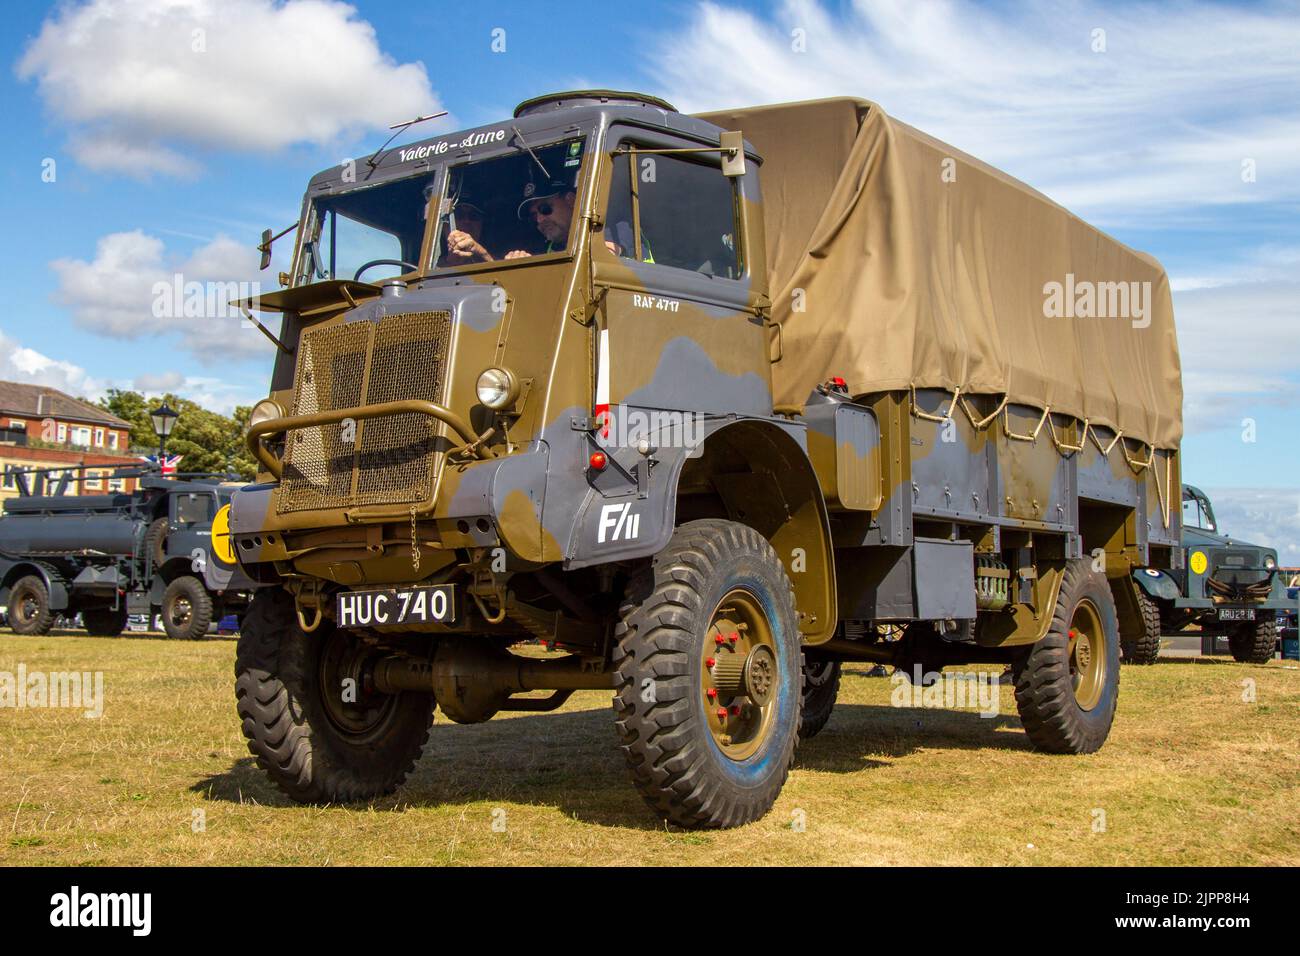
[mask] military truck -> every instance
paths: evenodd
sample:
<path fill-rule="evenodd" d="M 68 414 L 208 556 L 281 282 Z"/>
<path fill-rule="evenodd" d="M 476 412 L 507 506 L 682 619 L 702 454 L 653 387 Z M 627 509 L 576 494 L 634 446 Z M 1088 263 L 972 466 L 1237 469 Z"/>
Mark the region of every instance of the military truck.
<path fill-rule="evenodd" d="M 1216 639 L 1226 635 L 1233 658 L 1240 662 L 1267 663 L 1279 648 L 1278 613 L 1289 609 L 1285 580 L 1279 572 L 1277 551 L 1226 536 L 1219 528 L 1209 496 L 1195 486 L 1182 485 L 1182 567 L 1175 569 L 1145 568 L 1134 571 L 1135 593 L 1140 612 L 1133 620 L 1142 626 L 1122 636 L 1123 660 L 1136 664 L 1153 664 L 1159 655 L 1161 635 L 1182 632 L 1195 625 L 1211 650 Z"/>
<path fill-rule="evenodd" d="M 421 756 L 435 708 L 456 723 L 483 722 L 499 712 L 554 711 L 577 689 L 612 690 L 614 729 L 634 783 L 656 814 L 679 827 L 729 827 L 760 818 L 778 797 L 798 745 L 831 717 L 843 661 L 889 662 L 927 682 L 949 663 L 1009 663 L 1025 734 L 1042 751 L 1085 754 L 1103 746 L 1117 708 L 1121 631 L 1131 624 L 1133 567 L 1178 568 L 1181 389 L 1168 280 L 1157 262 L 1119 244 L 1021 183 L 890 117 L 874 103 L 844 98 L 689 117 L 653 96 L 599 90 L 534 98 L 501 123 L 427 139 L 321 172 L 307 186 L 286 287 L 241 304 L 280 322 L 269 397 L 255 407 L 247 437 L 261 473 L 233 498 L 232 531 L 239 563 L 260 585 L 243 623 L 235 670 L 237 707 L 252 754 L 296 801 L 362 801 L 394 790 Z M 1097 311 L 1122 293 L 1131 315 Z"/>
<path fill-rule="evenodd" d="M 85 628 L 93 635 L 117 636 L 125 629 L 129 614 L 160 615 L 169 638 L 203 639 L 214 616 L 245 609 L 252 583 L 235 562 L 228 529 L 229 503 L 238 483 L 212 474 L 165 477 L 148 468 L 119 470 L 111 476 L 137 478 L 137 489 L 131 493 L 67 494 L 69 487 L 85 482 L 85 468 L 62 469 L 56 482 L 42 468 L 14 473 L 20 496 L 6 500 L 0 519 L 0 603 L 7 606 L 10 626 L 17 634 L 47 634 L 57 616 L 81 615 Z"/>

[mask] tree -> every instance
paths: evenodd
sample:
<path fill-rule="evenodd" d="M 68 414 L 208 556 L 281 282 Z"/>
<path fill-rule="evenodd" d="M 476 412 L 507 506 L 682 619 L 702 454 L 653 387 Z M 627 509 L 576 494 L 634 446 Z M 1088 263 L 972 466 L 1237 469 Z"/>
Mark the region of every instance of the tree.
<path fill-rule="evenodd" d="M 148 413 L 163 401 L 180 415 L 167 442 L 168 453 L 184 455 L 178 470 L 188 472 L 232 472 L 249 481 L 256 475 L 256 464 L 243 443 L 251 406 L 238 406 L 230 417 L 206 409 L 191 400 L 167 393 L 160 399 L 148 399 L 141 393 L 129 390 L 111 389 L 98 406 L 130 423 L 130 452 L 142 455 L 157 453 L 159 443 Z"/>

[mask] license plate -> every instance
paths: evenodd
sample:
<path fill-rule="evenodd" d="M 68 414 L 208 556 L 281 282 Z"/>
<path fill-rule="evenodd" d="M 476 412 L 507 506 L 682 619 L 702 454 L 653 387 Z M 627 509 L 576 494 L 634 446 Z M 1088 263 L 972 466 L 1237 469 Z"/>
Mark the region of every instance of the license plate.
<path fill-rule="evenodd" d="M 367 591 L 345 591 L 338 594 L 336 600 L 336 621 L 339 627 L 364 627 L 409 624 L 438 623 L 454 623 L 456 619 L 455 585 Z"/>
<path fill-rule="evenodd" d="M 1218 619 L 1222 621 L 1251 621 L 1255 620 L 1255 609 L 1247 609 L 1219 608 L 1218 613 Z"/>

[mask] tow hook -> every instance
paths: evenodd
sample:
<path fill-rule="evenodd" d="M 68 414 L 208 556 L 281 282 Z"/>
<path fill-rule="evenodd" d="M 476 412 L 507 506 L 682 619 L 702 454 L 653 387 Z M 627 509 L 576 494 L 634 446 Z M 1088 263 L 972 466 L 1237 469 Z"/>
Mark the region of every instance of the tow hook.
<path fill-rule="evenodd" d="M 294 593 L 296 615 L 300 626 L 304 633 L 312 633 L 320 626 L 322 619 L 322 611 L 320 585 L 316 580 L 303 581 L 301 587 Z M 311 612 L 312 616 L 309 624 L 305 612 Z"/>

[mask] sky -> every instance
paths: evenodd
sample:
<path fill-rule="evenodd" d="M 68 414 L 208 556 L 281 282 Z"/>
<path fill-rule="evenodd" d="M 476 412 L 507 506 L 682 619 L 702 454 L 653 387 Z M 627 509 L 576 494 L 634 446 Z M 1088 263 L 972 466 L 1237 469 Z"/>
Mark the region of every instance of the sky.
<path fill-rule="evenodd" d="M 687 112 L 840 95 L 873 99 L 895 116 L 1019 177 L 1113 236 L 1160 259 L 1171 279 L 1184 376 L 1183 478 L 1213 495 L 1222 529 L 1278 548 L 1284 564 L 1300 565 L 1300 345 L 1300 2 L 1250 3 L 785 2 L 552 3 L 338 2 L 334 0 L 78 0 L 54 5 L 16 0 L 0 26 L 0 106 L 7 123 L 0 151 L 0 292 L 8 305 L 0 319 L 0 379 L 37 382 L 94 398 L 112 387 L 175 392 L 223 412 L 266 395 L 272 346 L 238 317 L 186 318 L 182 303 L 156 302 L 158 281 L 273 281 L 282 259 L 260 274 L 255 247 L 263 228 L 281 229 L 296 220 L 307 179 L 316 171 L 377 148 L 391 124 L 444 108 L 450 114 L 399 136 L 398 143 L 508 118 L 517 102 L 548 91 L 601 87 L 651 92 Z"/>

